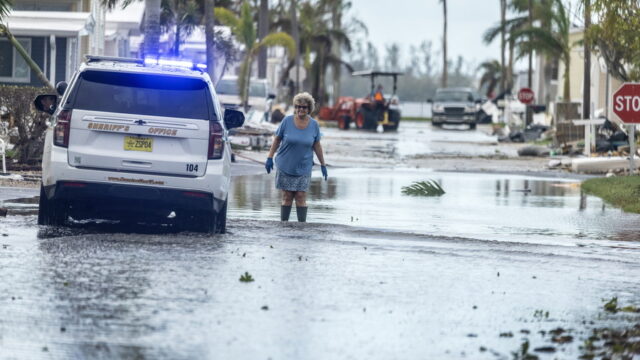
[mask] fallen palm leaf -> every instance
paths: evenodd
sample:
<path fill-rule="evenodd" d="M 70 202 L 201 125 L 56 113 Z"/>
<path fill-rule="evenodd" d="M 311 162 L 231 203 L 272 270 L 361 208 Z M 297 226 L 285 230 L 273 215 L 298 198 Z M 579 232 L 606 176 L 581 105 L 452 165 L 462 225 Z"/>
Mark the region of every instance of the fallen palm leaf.
<path fill-rule="evenodd" d="M 437 182 L 433 180 L 429 180 L 425 181 L 414 182 L 412 185 L 403 187 L 401 192 L 406 195 L 415 196 L 442 196 L 445 192 L 441 186 Z"/>

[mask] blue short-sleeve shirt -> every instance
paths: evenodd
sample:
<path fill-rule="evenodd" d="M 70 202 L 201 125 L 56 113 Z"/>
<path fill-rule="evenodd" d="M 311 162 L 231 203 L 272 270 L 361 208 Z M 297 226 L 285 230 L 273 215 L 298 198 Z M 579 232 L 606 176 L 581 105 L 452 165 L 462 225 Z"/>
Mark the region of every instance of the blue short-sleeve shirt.
<path fill-rule="evenodd" d="M 300 129 L 295 126 L 293 115 L 289 115 L 284 118 L 276 131 L 275 135 L 281 139 L 280 145 L 276 154 L 275 163 L 278 169 L 286 174 L 294 176 L 310 175 L 313 165 L 313 145 L 321 138 L 319 124 L 311 117 L 308 126 L 304 129 Z"/>

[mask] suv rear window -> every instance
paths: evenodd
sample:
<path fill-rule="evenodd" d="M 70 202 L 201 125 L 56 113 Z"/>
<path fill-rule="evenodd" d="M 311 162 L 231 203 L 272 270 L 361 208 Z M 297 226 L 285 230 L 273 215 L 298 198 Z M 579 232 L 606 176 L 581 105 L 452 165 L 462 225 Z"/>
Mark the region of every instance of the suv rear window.
<path fill-rule="evenodd" d="M 240 93 L 237 80 L 225 79 L 221 79 L 216 86 L 216 91 L 218 94 L 233 95 L 239 95 Z M 265 83 L 251 81 L 249 89 L 249 96 L 256 97 L 267 97 L 267 88 Z"/>
<path fill-rule="evenodd" d="M 208 88 L 206 83 L 199 79 L 147 74 L 122 73 L 99 71 L 86 71 L 81 74 L 73 107 L 79 109 L 121 113 L 196 119 L 209 119 L 210 105 Z"/>

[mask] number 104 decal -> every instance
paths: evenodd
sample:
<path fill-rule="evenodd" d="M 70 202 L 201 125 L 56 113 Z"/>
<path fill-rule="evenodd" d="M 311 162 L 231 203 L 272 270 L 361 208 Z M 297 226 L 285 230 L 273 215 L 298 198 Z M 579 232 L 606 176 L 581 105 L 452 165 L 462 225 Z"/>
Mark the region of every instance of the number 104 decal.
<path fill-rule="evenodd" d="M 196 164 L 186 164 L 186 171 L 189 172 L 197 172 L 198 170 L 198 165 Z"/>

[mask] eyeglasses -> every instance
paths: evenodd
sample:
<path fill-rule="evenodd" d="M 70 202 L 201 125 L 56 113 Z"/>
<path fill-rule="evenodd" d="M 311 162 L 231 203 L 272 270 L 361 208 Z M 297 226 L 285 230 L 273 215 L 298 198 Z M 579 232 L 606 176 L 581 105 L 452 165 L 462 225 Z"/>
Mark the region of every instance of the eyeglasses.
<path fill-rule="evenodd" d="M 298 109 L 308 110 L 309 108 L 309 106 L 297 105 L 295 105 L 295 109 L 297 110 Z"/>

